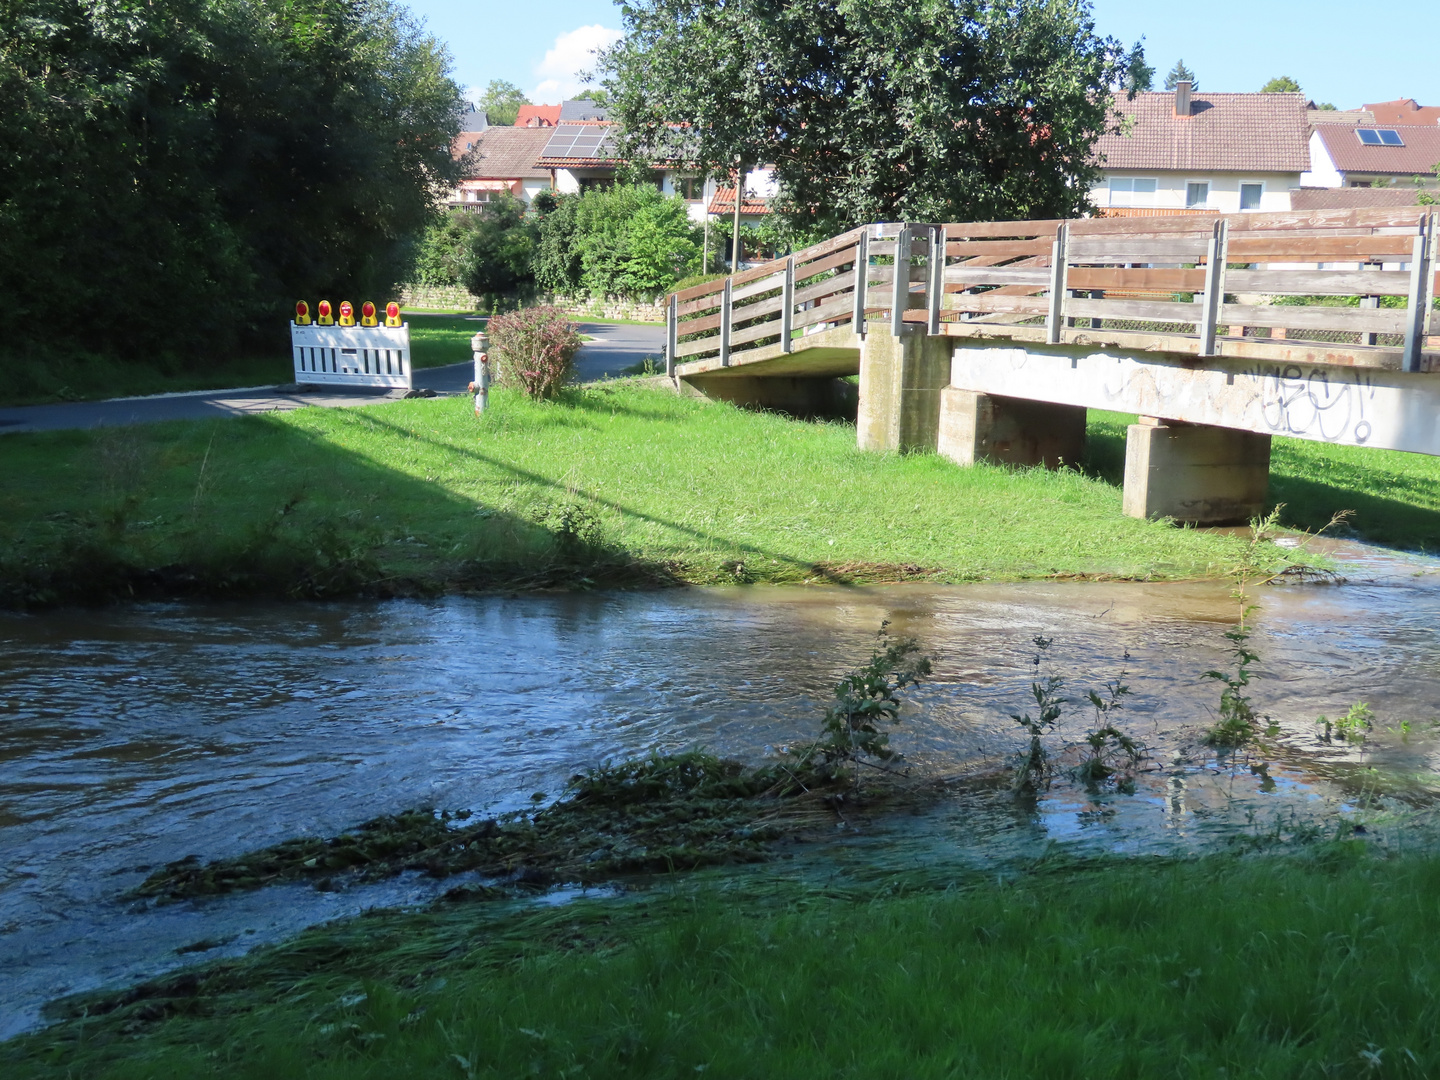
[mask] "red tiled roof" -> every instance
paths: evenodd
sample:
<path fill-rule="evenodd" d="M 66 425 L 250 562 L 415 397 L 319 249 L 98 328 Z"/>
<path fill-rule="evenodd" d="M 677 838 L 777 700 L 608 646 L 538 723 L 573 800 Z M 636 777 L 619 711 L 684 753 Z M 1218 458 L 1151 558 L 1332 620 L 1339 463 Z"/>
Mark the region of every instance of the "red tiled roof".
<path fill-rule="evenodd" d="M 707 209 L 708 214 L 720 215 L 733 214 L 735 207 L 735 187 L 718 187 L 712 197 Z M 741 215 L 764 215 L 772 212 L 766 200 L 746 195 L 741 206 Z"/>
<path fill-rule="evenodd" d="M 535 163 L 548 141 L 550 129 L 540 128 L 493 127 L 483 132 L 462 134 L 456 144 L 460 154 L 466 153 L 466 143 L 472 144 L 472 163 L 466 174 L 467 178 L 482 179 L 548 178 L 548 172 Z"/>
<path fill-rule="evenodd" d="M 1297 211 L 1305 211 L 1378 207 L 1402 207 L 1418 205 L 1417 200 L 1418 190 L 1411 188 L 1306 188 L 1291 191 L 1291 209 Z"/>
<path fill-rule="evenodd" d="M 1397 132 L 1403 141 L 1403 146 L 1374 146 L 1361 143 L 1356 133 L 1358 128 L 1347 125 L 1316 124 L 1316 130 L 1338 171 L 1393 175 L 1428 175 L 1440 160 L 1440 126 L 1363 125 L 1364 127 L 1383 126 Z"/>
<path fill-rule="evenodd" d="M 560 104 L 552 105 L 531 105 L 527 104 L 520 107 L 514 126 L 519 127 L 552 127 L 558 123 L 561 108 Z"/>
<path fill-rule="evenodd" d="M 1191 116 L 1176 117 L 1174 92 L 1145 92 L 1128 101 L 1124 94 L 1116 94 L 1115 109 L 1122 115 L 1122 133 L 1102 135 L 1096 146 L 1103 167 L 1113 169 L 1190 172 L 1222 170 L 1229 171 L 1302 172 L 1309 168 L 1306 97 L 1296 93 L 1198 93 L 1191 95 Z"/>
<path fill-rule="evenodd" d="M 1414 99 L 1398 99 L 1394 101 L 1364 105 L 1365 109 L 1373 113 L 1377 124 L 1384 125 L 1419 125 L 1440 123 L 1440 106 L 1419 106 Z"/>

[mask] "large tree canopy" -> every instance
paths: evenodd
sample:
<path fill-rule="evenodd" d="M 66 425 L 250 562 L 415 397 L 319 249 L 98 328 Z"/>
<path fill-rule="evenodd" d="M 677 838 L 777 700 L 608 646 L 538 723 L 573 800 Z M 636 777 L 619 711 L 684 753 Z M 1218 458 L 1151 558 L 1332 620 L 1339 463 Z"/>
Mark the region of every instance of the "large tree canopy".
<path fill-rule="evenodd" d="M 6 298 L 7 347 L 30 344 L 135 353 L 232 345 L 250 330 L 280 328 L 295 297 L 379 297 L 403 269 L 407 240 L 428 222 L 439 190 L 456 176 L 449 145 L 458 126 L 458 96 L 443 49 L 386 0 L 0 0 L 0 295 Z"/>
<path fill-rule="evenodd" d="M 800 228 L 822 231 L 875 220 L 972 220 L 1072 216 L 1082 211 L 1096 167 L 1091 147 L 1113 121 L 1112 89 L 1126 86 L 1140 52 L 1096 36 L 1085 0 L 642 0 L 625 7 L 626 37 L 600 58 L 615 117 L 623 128 L 621 153 L 652 163 L 677 154 L 676 125 L 684 125 L 683 153 L 709 172 L 724 175 L 739 160 L 774 165 L 781 187 L 780 207 Z"/>

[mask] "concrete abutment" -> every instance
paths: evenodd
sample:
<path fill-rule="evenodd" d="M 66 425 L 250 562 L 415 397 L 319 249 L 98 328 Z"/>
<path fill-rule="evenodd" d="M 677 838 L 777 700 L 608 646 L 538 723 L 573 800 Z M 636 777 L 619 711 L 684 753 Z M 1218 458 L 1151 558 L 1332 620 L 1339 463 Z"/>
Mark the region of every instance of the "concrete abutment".
<path fill-rule="evenodd" d="M 1170 517 L 1183 522 L 1205 525 L 1241 523 L 1263 514 L 1267 498 L 1271 436 L 1235 429 L 1141 417 L 1140 422 L 1128 428 L 1124 480 L 1123 513 L 1138 518 Z"/>
<path fill-rule="evenodd" d="M 1042 465 L 1052 469 L 1077 462 L 1084 451 L 1087 408 L 977 393 L 950 386 L 941 392 L 938 453 L 964 466 L 982 460 L 1002 464 L 1030 466 Z"/>
<path fill-rule="evenodd" d="M 861 449 L 898 451 L 935 450 L 938 444 L 941 394 L 950 381 L 951 343 L 947 338 L 927 336 L 922 326 L 910 324 L 897 336 L 872 326 L 860 348 L 859 403 L 857 421 L 857 444 Z"/>

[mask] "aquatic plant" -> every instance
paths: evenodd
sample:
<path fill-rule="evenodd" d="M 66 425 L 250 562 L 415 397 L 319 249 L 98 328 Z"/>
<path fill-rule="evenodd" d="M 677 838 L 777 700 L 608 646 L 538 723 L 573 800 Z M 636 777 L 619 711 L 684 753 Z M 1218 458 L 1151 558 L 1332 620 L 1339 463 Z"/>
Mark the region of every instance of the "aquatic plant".
<path fill-rule="evenodd" d="M 834 700 L 823 717 L 821 738 L 798 751 L 799 766 L 823 780 L 846 778 L 859 787 L 859 765 L 870 763 L 868 759 L 887 760 L 896 756 L 888 745 L 889 734 L 879 726 L 898 722 L 901 691 L 932 673 L 932 661 L 922 654 L 915 639 L 890 640 L 888 619 L 882 623 L 869 663 L 845 675 L 834 687 Z"/>
<path fill-rule="evenodd" d="M 1036 713 L 1011 714 L 1011 718 L 1029 734 L 1030 741 L 1027 749 L 1021 752 L 1014 778 L 1015 790 L 1033 793 L 1041 784 L 1048 784 L 1050 771 L 1049 759 L 1041 739 L 1053 730 L 1067 701 L 1061 694 L 1064 687 L 1064 679 L 1051 673 L 1041 672 L 1053 640 L 1037 635 L 1033 640 L 1036 650 L 1031 662 L 1033 669 L 1031 684 L 1031 695 L 1036 705 Z"/>
<path fill-rule="evenodd" d="M 1123 699 L 1131 694 L 1131 689 L 1124 681 L 1127 674 L 1123 669 L 1117 677 L 1104 684 L 1104 695 L 1094 689 L 1087 691 L 1087 698 L 1095 713 L 1095 724 L 1083 741 L 1087 752 L 1075 770 L 1076 778 L 1091 788 L 1112 780 L 1117 789 L 1132 794 L 1135 788 L 1134 772 L 1144 753 L 1144 747 L 1116 726 L 1116 714 L 1123 709 Z"/>
<path fill-rule="evenodd" d="M 1333 737 L 1346 742 L 1363 744 L 1368 734 L 1373 728 L 1374 715 L 1368 703 L 1363 701 L 1352 704 L 1345 715 L 1332 721 L 1322 714 L 1315 722 L 1324 729 L 1321 738 L 1323 742 L 1330 743 Z M 1402 723 L 1402 734 L 1408 734 L 1408 724 Z"/>

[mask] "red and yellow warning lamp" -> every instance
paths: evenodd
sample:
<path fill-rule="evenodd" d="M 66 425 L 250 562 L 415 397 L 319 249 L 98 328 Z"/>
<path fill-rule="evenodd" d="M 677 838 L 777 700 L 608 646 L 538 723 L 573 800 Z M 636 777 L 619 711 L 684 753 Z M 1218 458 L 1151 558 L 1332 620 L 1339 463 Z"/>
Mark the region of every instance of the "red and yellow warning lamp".
<path fill-rule="evenodd" d="M 398 327 L 402 326 L 400 305 L 396 302 L 392 301 L 387 304 L 385 325 L 388 327 Z"/>
<path fill-rule="evenodd" d="M 309 312 L 309 305 L 303 300 L 299 300 L 295 306 L 295 325 L 305 326 L 311 324 L 311 320 Z"/>
<path fill-rule="evenodd" d="M 339 320 L 338 324 L 341 326 L 354 326 L 355 324 L 353 305 L 348 301 L 342 301 L 339 307 Z"/>
<path fill-rule="evenodd" d="M 364 301 L 361 306 L 361 316 L 360 325 L 364 327 L 377 327 L 376 308 L 372 301 Z"/>
<path fill-rule="evenodd" d="M 317 306 L 317 311 L 318 315 L 317 322 L 318 325 L 327 326 L 334 325 L 334 321 L 332 315 L 332 306 L 328 300 L 320 300 Z"/>

